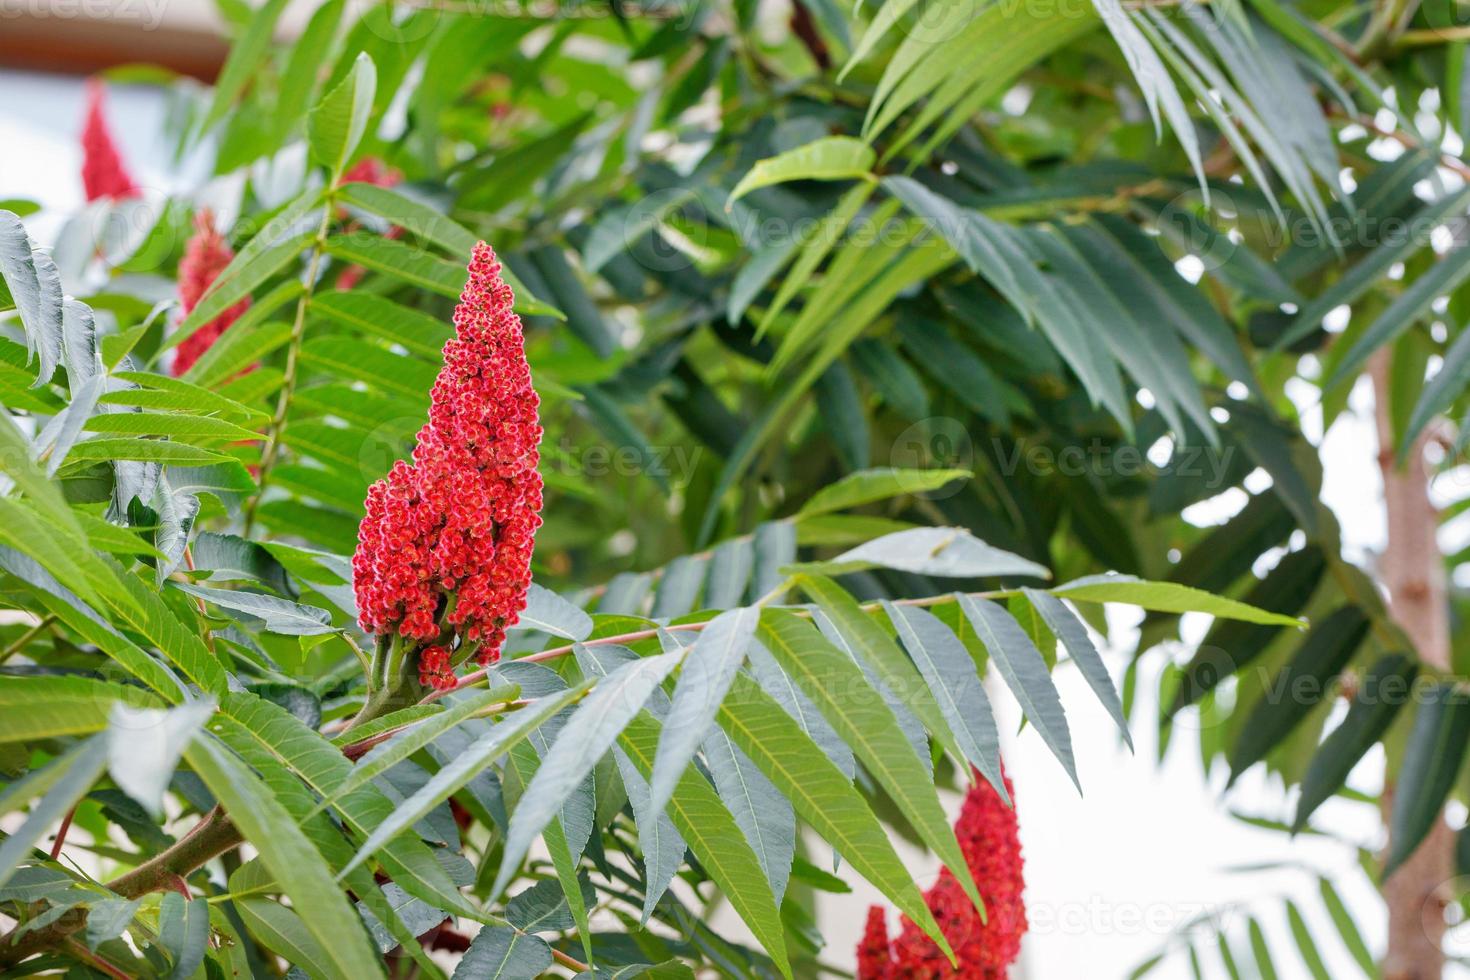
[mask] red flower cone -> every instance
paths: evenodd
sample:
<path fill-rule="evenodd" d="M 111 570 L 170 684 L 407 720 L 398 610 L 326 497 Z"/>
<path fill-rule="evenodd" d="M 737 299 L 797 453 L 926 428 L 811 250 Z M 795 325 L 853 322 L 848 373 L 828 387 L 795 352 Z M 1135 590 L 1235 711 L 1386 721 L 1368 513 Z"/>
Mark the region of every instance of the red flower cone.
<path fill-rule="evenodd" d="M 203 209 L 195 217 L 196 231 L 187 244 L 178 269 L 179 282 L 178 289 L 183 316 L 187 317 L 220 274 L 234 257 L 234 253 L 214 226 L 212 213 Z M 250 297 L 246 296 L 181 341 L 176 349 L 172 367 L 173 376 L 182 376 L 250 306 Z"/>
<path fill-rule="evenodd" d="M 453 317 L 457 335 L 444 345 L 444 364 L 431 391 L 428 422 L 419 432 L 412 463 L 400 461 L 369 490 L 352 569 L 361 625 L 370 632 L 419 640 L 420 680 L 428 686 L 453 687 L 451 640 L 476 643 L 481 664 L 496 661 L 508 626 L 514 625 L 525 606 L 535 532 L 541 523 L 542 481 L 537 470 L 541 430 L 519 317 L 512 310 L 513 297 L 490 246 L 478 243 L 469 264 L 469 277 Z"/>
<path fill-rule="evenodd" d="M 81 139 L 83 154 L 82 177 L 85 194 L 89 202 L 105 198 L 117 200 L 138 197 L 141 192 L 124 165 L 112 136 L 103 111 L 105 92 L 100 80 L 90 79 L 87 83 L 87 107 Z"/>
<path fill-rule="evenodd" d="M 949 869 L 942 870 L 938 882 L 925 893 L 925 901 L 955 953 L 959 967 L 952 966 L 936 944 L 912 921 L 904 917 L 900 935 L 889 944 L 884 911 L 876 905 L 870 909 L 867 928 L 858 952 L 858 980 L 932 980 L 959 977 L 975 980 L 1003 980 L 1020 953 L 1021 938 L 1028 926 L 1023 899 L 1023 866 L 1016 814 L 984 779 L 977 778 L 965 800 L 955 831 L 965 858 L 986 907 L 987 921 L 983 920 Z M 1006 789 L 1014 801 L 1014 789 L 1006 778 Z"/>

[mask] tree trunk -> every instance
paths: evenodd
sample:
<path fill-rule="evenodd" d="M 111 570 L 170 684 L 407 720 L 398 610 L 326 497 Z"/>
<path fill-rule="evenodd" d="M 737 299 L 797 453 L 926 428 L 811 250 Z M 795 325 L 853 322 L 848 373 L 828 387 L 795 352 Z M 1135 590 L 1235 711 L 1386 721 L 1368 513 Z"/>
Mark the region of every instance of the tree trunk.
<path fill-rule="evenodd" d="M 1448 669 L 1450 657 L 1448 610 L 1443 560 L 1437 542 L 1438 516 L 1428 494 L 1430 477 L 1423 455 L 1425 437 L 1421 437 L 1400 469 L 1395 464 L 1395 447 L 1389 410 L 1389 348 L 1375 354 L 1373 366 L 1380 468 L 1383 478 L 1388 533 L 1386 546 L 1380 561 L 1380 579 L 1389 592 L 1390 615 L 1411 639 L 1421 660 L 1433 666 Z M 1385 980 L 1429 980 L 1442 977 L 1446 901 L 1442 889 L 1453 875 L 1454 835 L 1446 823 L 1440 819 L 1412 856 L 1381 886 L 1389 915 L 1387 954 L 1382 968 Z M 1382 802 L 1386 826 L 1391 808 L 1393 785 L 1387 780 Z"/>

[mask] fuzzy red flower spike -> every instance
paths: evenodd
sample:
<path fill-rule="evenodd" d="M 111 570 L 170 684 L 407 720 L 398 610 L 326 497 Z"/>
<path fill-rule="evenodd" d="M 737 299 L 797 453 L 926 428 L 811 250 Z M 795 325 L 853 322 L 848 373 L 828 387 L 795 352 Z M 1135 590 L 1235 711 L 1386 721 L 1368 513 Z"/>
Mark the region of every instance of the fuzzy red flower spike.
<path fill-rule="evenodd" d="M 883 908 L 871 907 L 865 933 L 858 950 L 858 980 L 934 980 L 959 977 L 974 980 L 1003 980 L 1020 953 L 1021 939 L 1028 927 L 1023 897 L 1023 865 L 1016 813 L 978 774 L 964 803 L 954 831 L 986 908 L 987 918 L 983 920 L 951 871 L 943 869 L 936 884 L 925 893 L 925 901 L 957 956 L 958 967 L 952 966 L 936 944 L 911 920 L 904 918 L 900 935 L 890 943 Z M 1012 783 L 1005 777 L 1006 790 L 1014 801 Z"/>
<path fill-rule="evenodd" d="M 105 93 L 102 83 L 94 78 L 87 81 L 87 106 L 81 141 L 83 154 L 82 177 L 85 194 L 89 202 L 105 198 L 116 200 L 139 197 L 141 192 L 124 165 L 106 120 L 103 109 Z"/>
<path fill-rule="evenodd" d="M 456 336 L 444 344 L 443 365 L 431 390 L 428 421 L 418 434 L 412 464 L 401 460 L 369 490 L 353 563 L 355 589 L 361 624 L 366 631 L 419 641 L 420 680 L 430 687 L 450 687 L 454 681 L 444 634 L 477 644 L 480 664 L 496 661 L 507 630 L 525 607 L 535 530 L 541 524 L 542 481 L 537 469 L 542 431 L 519 318 L 512 310 L 513 299 L 492 249 L 482 241 L 475 248 L 469 264 L 469 277 L 453 317 Z"/>
<path fill-rule="evenodd" d="M 234 257 L 234 252 L 215 227 L 212 214 L 206 209 L 195 215 L 195 232 L 186 245 L 178 270 L 178 289 L 182 313 L 186 318 Z M 246 296 L 180 342 L 175 353 L 172 368 L 174 376 L 182 376 L 250 306 L 251 298 Z"/>

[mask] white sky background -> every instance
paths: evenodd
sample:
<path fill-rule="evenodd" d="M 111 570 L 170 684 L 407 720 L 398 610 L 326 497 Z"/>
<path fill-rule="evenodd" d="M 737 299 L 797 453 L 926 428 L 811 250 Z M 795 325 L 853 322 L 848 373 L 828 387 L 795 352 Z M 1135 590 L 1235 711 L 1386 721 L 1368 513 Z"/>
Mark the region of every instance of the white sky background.
<path fill-rule="evenodd" d="M 1155 764 L 1154 735 L 1145 724 L 1135 734 L 1137 755 L 1127 753 L 1106 714 L 1074 670 L 1061 670 L 1056 676 L 1069 716 L 1084 796 L 1080 798 L 1060 766 L 1031 729 L 1009 740 L 1005 759 L 1016 790 L 1026 862 L 1027 900 L 1033 924 L 1016 978 L 1120 978 L 1164 945 L 1178 926 L 1206 911 L 1226 913 L 1242 965 L 1249 959 L 1242 912 L 1230 910 L 1244 902 L 1269 933 L 1283 980 L 1308 976 L 1288 932 L 1281 896 L 1295 897 L 1334 976 L 1357 975 L 1318 899 L 1315 877 L 1295 870 L 1237 873 L 1231 867 L 1295 861 L 1335 878 L 1375 954 L 1381 950 L 1384 934 L 1382 905 L 1348 849 L 1320 839 L 1289 840 L 1284 834 L 1254 829 L 1227 816 L 1227 809 L 1284 820 L 1280 790 L 1253 772 L 1223 797 L 1224 772 L 1203 776 L 1193 738 L 1181 730 L 1162 767 Z M 39 199 L 52 212 L 26 221 L 43 242 L 56 233 L 60 216 L 81 206 L 79 135 L 83 95 L 79 80 L 0 70 L 0 196 Z M 1323 440 L 1326 500 L 1341 521 L 1345 545 L 1356 560 L 1381 547 L 1384 535 L 1370 393 L 1361 384 L 1345 414 Z M 117 140 L 139 183 L 160 191 L 185 184 L 170 175 L 157 138 L 162 108 L 152 90 L 110 87 L 108 108 Z M 833 961 L 850 965 L 869 902 L 879 901 L 876 892 L 858 880 L 852 896 L 824 897 L 819 915 Z M 1362 806 L 1332 800 L 1316 819 L 1354 840 L 1376 843 L 1377 817 Z M 1157 714 L 1151 697 L 1163 656 L 1156 651 L 1140 681 L 1139 719 Z M 993 692 L 1003 732 L 1015 732 L 1020 715 L 1007 692 Z M 1354 777 L 1355 786 L 1376 791 L 1380 761 L 1371 757 Z M 1186 960 L 1176 957 L 1153 974 L 1162 977 L 1189 976 Z M 1210 936 L 1202 953 L 1208 976 L 1223 976 Z M 934 860 L 905 848 L 909 868 L 928 875 Z M 1115 637 L 1124 640 L 1135 617 L 1115 609 Z M 1204 508 L 1201 523 L 1218 523 L 1235 508 Z M 1119 677 L 1126 658 L 1115 650 L 1109 661 Z M 1205 622 L 1190 623 L 1198 637 Z"/>

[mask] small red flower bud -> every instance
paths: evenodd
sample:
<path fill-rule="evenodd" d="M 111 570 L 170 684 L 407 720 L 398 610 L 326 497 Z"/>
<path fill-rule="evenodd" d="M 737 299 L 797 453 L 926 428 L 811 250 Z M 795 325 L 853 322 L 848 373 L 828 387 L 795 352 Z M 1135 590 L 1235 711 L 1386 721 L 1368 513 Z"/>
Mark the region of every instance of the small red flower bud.
<path fill-rule="evenodd" d="M 421 649 L 419 656 L 419 681 L 423 686 L 438 689 L 447 689 L 455 686 L 455 677 L 452 667 L 450 651 L 446 647 L 434 646 Z"/>

